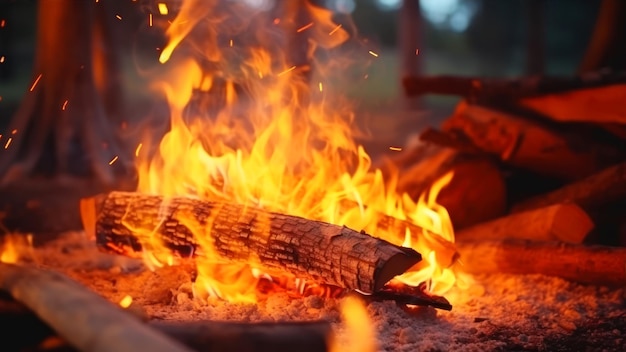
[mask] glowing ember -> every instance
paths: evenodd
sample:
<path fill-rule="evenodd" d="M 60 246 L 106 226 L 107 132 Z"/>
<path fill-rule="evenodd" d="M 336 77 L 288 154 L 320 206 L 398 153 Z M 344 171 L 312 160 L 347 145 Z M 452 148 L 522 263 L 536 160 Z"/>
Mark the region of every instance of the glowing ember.
<path fill-rule="evenodd" d="M 126 295 L 120 300 L 119 304 L 121 307 L 126 309 L 126 308 L 130 307 L 133 301 L 133 299 L 130 295 Z"/>
<path fill-rule="evenodd" d="M 312 21 L 298 35 L 306 46 L 310 65 L 295 61 L 293 52 L 287 50 L 296 30 L 293 19 L 282 21 L 237 2 L 186 0 L 166 31 L 169 41 L 159 57 L 160 63 L 167 63 L 170 73 L 156 85 L 165 92 L 170 105 L 171 129 L 160 142 L 157 155 L 153 159 L 138 158 L 139 192 L 172 196 L 186 196 L 212 200 L 223 200 L 358 229 L 396 244 L 409 246 L 423 254 L 424 261 L 400 278 L 403 282 L 416 286 L 425 280 L 434 293 L 441 294 L 454 284 L 454 275 L 447 268 L 455 260 L 454 237 L 447 211 L 436 202 L 437 193 L 453 178 L 450 174 L 438 181 L 430 192 L 416 201 L 395 191 L 396 178 L 383 179 L 381 171 L 372 168 L 370 156 L 354 140 L 353 114 L 351 106 L 332 86 L 308 81 L 308 71 L 313 70 L 323 78 L 339 76 L 345 69 L 346 59 L 338 58 L 322 63 L 314 56 L 319 50 L 337 47 L 348 39 L 348 33 L 340 26 L 332 22 L 330 11 L 306 3 L 291 15 L 294 19 L 300 10 Z M 203 259 L 198 261 L 198 276 L 193 291 L 198 296 L 217 296 L 231 300 L 251 302 L 255 299 L 254 288 L 262 274 L 255 273 L 255 257 L 246 265 L 225 264 L 213 251 L 208 240 L 213 235 L 190 219 L 177 219 L 192 231 L 203 252 Z M 172 253 L 154 238 L 153 229 L 130 229 L 143 237 L 144 258 L 150 267 L 157 268 L 173 262 Z M 388 224 L 390 217 L 416 224 L 399 230 Z M 229 45 L 237 40 L 238 46 Z"/>

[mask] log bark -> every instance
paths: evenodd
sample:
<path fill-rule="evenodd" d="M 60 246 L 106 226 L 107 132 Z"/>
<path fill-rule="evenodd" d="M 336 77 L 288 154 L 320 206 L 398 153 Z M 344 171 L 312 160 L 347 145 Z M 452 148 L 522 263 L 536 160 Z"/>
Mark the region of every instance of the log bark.
<path fill-rule="evenodd" d="M 93 232 L 100 247 L 120 253 L 129 254 L 140 252 L 146 244 L 140 233 L 129 228 L 154 235 L 166 247 L 183 256 L 208 256 L 210 251 L 214 252 L 215 259 L 250 263 L 269 273 L 286 271 L 298 277 L 370 293 L 378 290 L 393 277 L 402 273 L 421 260 L 420 254 L 411 249 L 397 246 L 383 240 L 343 227 L 297 217 L 268 212 L 254 207 L 220 202 L 212 202 L 182 197 L 165 198 L 158 196 L 127 192 L 113 192 L 82 202 L 82 208 L 87 230 Z"/>
<path fill-rule="evenodd" d="M 587 139 L 579 135 L 573 138 L 543 125 L 503 112 L 475 105 L 461 103 L 451 118 L 444 122 L 443 127 L 444 132 L 459 134 L 467 138 L 477 147 L 487 153 L 497 156 L 504 162 L 516 167 L 532 171 L 538 174 L 563 180 L 573 180 L 585 177 L 619 160 L 622 152 L 617 149 Z"/>
<path fill-rule="evenodd" d="M 0 289 L 10 294 L 16 300 L 24 304 L 77 349 L 85 351 L 139 351 L 143 350 L 156 351 L 191 351 L 191 350 L 146 326 L 138 319 L 129 315 L 108 301 L 71 280 L 60 274 L 32 267 L 4 263 L 0 263 Z"/>
<path fill-rule="evenodd" d="M 623 287 L 626 283 L 626 248 L 601 246 L 591 246 L 553 242 L 537 242 L 525 240 L 514 240 L 510 239 L 501 241 L 457 241 L 457 247 L 461 254 L 458 269 L 472 274 L 491 274 L 496 273 L 523 274 L 539 274 L 558 277 L 579 283 Z"/>
<path fill-rule="evenodd" d="M 581 244 L 594 227 L 594 223 L 585 211 L 575 204 L 559 204 L 509 215 L 504 217 L 470 227 L 455 234 L 458 240 L 498 240 L 510 238 L 540 241 L 558 241 Z"/>
<path fill-rule="evenodd" d="M 603 205 L 617 201 L 626 197 L 626 163 L 622 163 L 610 167 L 584 179 L 569 184 L 552 192 L 534 197 L 521 202 L 515 205 L 511 211 L 518 212 L 548 206 L 554 204 L 568 202 L 573 202 L 587 209 L 593 209 Z"/>

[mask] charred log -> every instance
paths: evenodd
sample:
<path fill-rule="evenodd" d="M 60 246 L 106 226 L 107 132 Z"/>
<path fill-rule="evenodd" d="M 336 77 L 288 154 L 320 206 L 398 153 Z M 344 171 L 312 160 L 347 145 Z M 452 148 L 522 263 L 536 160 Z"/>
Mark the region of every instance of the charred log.
<path fill-rule="evenodd" d="M 268 272 L 285 271 L 302 278 L 366 292 L 375 292 L 395 276 L 402 273 L 421 260 L 420 254 L 411 249 L 397 246 L 383 240 L 343 227 L 297 217 L 269 212 L 254 207 L 220 202 L 212 202 L 182 197 L 165 198 L 160 196 L 121 192 L 114 192 L 83 202 L 83 214 L 88 232 L 93 232 L 100 247 L 120 253 L 131 254 L 142 251 L 149 244 L 141 233 L 148 234 L 168 248 L 182 256 L 207 256 L 211 250 L 219 259 L 237 262 L 253 263 Z"/>

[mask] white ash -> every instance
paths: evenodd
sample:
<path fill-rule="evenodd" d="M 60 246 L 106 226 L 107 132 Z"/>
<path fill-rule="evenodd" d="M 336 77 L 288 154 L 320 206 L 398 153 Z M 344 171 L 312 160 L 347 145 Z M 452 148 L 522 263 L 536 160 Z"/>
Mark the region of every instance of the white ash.
<path fill-rule="evenodd" d="M 454 289 L 445 295 L 453 305 L 452 312 L 421 307 L 413 309 L 402 308 L 391 302 L 371 302 L 367 307 L 370 318 L 379 335 L 373 338 L 380 351 L 449 351 L 526 350 L 584 349 L 589 350 L 625 350 L 626 305 L 625 290 L 574 284 L 561 279 L 535 275 L 522 276 L 501 274 L 475 277 L 475 283 L 467 290 Z M 294 298 L 284 293 L 272 294 L 255 304 L 235 304 L 212 298 L 201 300 L 192 297 L 191 274 L 179 268 L 172 267 L 150 272 L 138 260 L 100 252 L 83 233 L 70 233 L 35 250 L 35 262 L 64 273 L 116 303 L 127 295 L 133 296 L 134 305 L 140 306 L 150 318 L 176 321 L 221 320 L 248 322 L 275 321 L 327 320 L 333 323 L 339 341 L 344 341 L 338 300 L 315 297 Z M 588 336 L 585 329 L 605 327 Z M 579 344 L 585 339 L 591 339 L 586 347 Z"/>

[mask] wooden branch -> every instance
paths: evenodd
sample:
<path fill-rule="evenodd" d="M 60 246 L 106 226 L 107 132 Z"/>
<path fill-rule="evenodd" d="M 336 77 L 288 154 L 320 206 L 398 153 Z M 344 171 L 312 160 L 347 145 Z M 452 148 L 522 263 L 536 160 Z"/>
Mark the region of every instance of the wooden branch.
<path fill-rule="evenodd" d="M 525 240 L 505 240 L 492 242 L 484 241 L 474 241 L 470 242 L 458 241 L 457 246 L 461 255 L 458 268 L 463 271 L 474 274 L 491 274 L 498 273 L 521 274 L 540 274 L 559 277 L 580 283 L 623 287 L 626 283 L 626 248 L 617 247 L 591 246 L 553 242 L 536 242 Z"/>
<path fill-rule="evenodd" d="M 461 103 L 453 115 L 443 124 L 443 131 L 451 133 L 459 133 L 471 140 L 474 145 L 485 152 L 497 156 L 503 161 L 513 166 L 532 171 L 539 174 L 564 180 L 572 180 L 581 178 L 589 175 L 619 159 L 620 150 L 577 136 L 572 139 L 563 134 L 549 128 L 513 115 L 480 106 Z"/>
<path fill-rule="evenodd" d="M 347 228 L 297 217 L 269 212 L 257 208 L 220 202 L 212 202 L 182 197 L 165 198 L 158 196 L 127 192 L 114 192 L 85 201 L 81 206 L 87 231 L 94 233 L 101 248 L 130 255 L 141 251 L 148 242 L 146 237 L 130 228 L 155 236 L 166 247 L 183 256 L 206 256 L 209 251 L 213 251 L 219 259 L 253 264 L 269 273 L 286 271 L 298 277 L 370 293 L 378 290 L 393 277 L 402 273 L 421 260 L 420 254 L 409 248 L 404 248 Z M 193 230 L 201 237 L 194 237 Z"/>
<path fill-rule="evenodd" d="M 436 94 L 460 96 L 474 102 L 493 102 L 512 101 L 522 98 L 557 93 L 579 89 L 597 87 L 614 84 L 626 83 L 626 72 L 599 71 L 586 73 L 578 76 L 570 77 L 552 77 L 548 76 L 538 77 L 527 77 L 516 79 L 490 79 L 478 77 L 446 76 L 414 77 L 404 77 L 403 82 L 405 93 L 410 96 L 417 96 L 427 94 Z"/>
<path fill-rule="evenodd" d="M 529 209 L 533 209 L 559 203 L 569 202 L 573 202 L 587 209 L 591 209 L 626 198 L 626 163 L 621 163 L 603 170 L 589 177 L 567 185 L 550 193 L 534 197 L 516 204 L 513 208 L 514 212 L 524 211 Z"/>
<path fill-rule="evenodd" d="M 22 303 L 34 312 L 45 322 L 75 347 L 84 351 L 139 351 L 143 350 L 156 351 L 190 351 L 188 348 L 147 327 L 136 318 L 124 312 L 118 307 L 61 274 L 32 267 L 0 263 L 0 289 L 10 294 L 16 300 Z"/>
<path fill-rule="evenodd" d="M 328 343 L 332 333 L 330 323 L 321 321 L 307 322 L 246 323 L 230 322 L 210 322 L 204 321 L 188 322 L 150 321 L 149 326 L 184 344 L 188 347 L 198 351 L 233 351 L 260 352 L 264 351 L 283 352 L 295 351 L 304 352 L 323 352 L 328 350 Z"/>
<path fill-rule="evenodd" d="M 566 122 L 613 123 L 626 124 L 626 107 L 623 103 L 626 98 L 626 84 L 616 84 L 607 86 L 585 89 L 576 90 L 574 91 L 535 97 L 531 97 L 519 100 L 518 104 L 541 114 L 555 121 Z"/>
<path fill-rule="evenodd" d="M 328 351 L 328 342 L 332 335 L 332 331 L 330 323 L 323 321 L 297 322 L 282 322 L 248 323 L 217 321 L 197 321 L 185 322 L 152 320 L 146 323 L 149 327 L 164 334 L 194 350 L 203 351 L 245 351 L 252 352 L 271 351 L 280 352 L 284 351 L 319 352 Z M 11 299 L 0 299 L 0 325 L 4 334 L 3 347 L 8 350 L 26 350 L 33 351 L 46 339 L 59 336 L 50 327 L 26 307 Z M 71 348 L 66 342 L 62 341 L 64 348 Z M 24 335 L 25 330 L 28 334 Z"/>
<path fill-rule="evenodd" d="M 514 214 L 467 228 L 455 234 L 458 240 L 500 240 L 508 238 L 533 240 L 538 241 L 560 241 L 570 243 L 582 243 L 585 238 L 594 227 L 594 223 L 584 210 L 575 204 L 559 204 Z"/>

